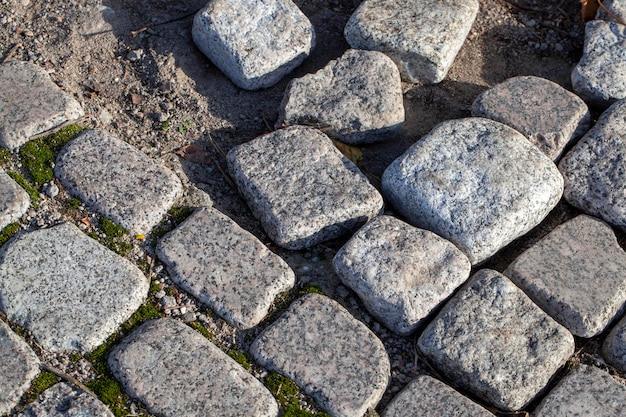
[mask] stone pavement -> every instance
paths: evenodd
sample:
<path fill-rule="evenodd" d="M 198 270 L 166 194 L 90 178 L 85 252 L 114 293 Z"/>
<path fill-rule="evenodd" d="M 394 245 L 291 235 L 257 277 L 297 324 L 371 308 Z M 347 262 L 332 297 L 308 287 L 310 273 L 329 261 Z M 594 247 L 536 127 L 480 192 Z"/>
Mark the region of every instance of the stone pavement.
<path fill-rule="evenodd" d="M 392 332 L 413 337 L 419 358 L 431 366 L 432 375 L 418 375 L 385 407 L 377 407 L 384 417 L 458 415 L 487 416 L 501 412 L 530 411 L 536 416 L 625 416 L 626 386 L 615 377 L 626 371 L 626 256 L 614 233 L 626 230 L 626 78 L 624 52 L 626 27 L 602 19 L 588 23 L 583 57 L 571 74 L 576 95 L 538 77 L 513 77 L 476 98 L 472 118 L 442 122 L 388 167 L 382 178 L 381 194 L 327 136 L 353 143 L 368 143 L 392 136 L 404 121 L 397 79 L 434 84 L 444 78 L 479 8 L 477 1 L 365 0 L 347 23 L 344 34 L 352 47 L 378 52 L 351 50 L 316 74 L 289 83 L 278 123 L 290 125 L 233 148 L 227 156 L 229 174 L 271 241 L 288 250 L 306 249 L 335 237 L 351 238 L 337 253 L 332 264 L 343 283 L 358 295 L 366 309 Z M 181 289 L 233 327 L 260 330 L 245 355 L 259 368 L 287 376 L 332 417 L 361 417 L 376 407 L 388 388 L 391 372 L 389 353 L 380 338 L 335 300 L 321 294 L 307 294 L 282 307 L 280 298 L 297 284 L 293 269 L 256 237 L 214 208 L 201 207 L 170 233 L 160 238 L 155 251 L 179 291 L 157 294 L 139 267 L 86 235 L 70 221 L 41 229 L 20 231 L 0 248 L 0 311 L 0 363 L 0 414 L 27 416 L 113 415 L 106 405 L 78 387 L 58 382 L 25 408 L 17 406 L 39 373 L 40 362 L 54 352 L 85 354 L 95 351 L 152 295 L 167 307 Z M 275 398 L 259 377 L 181 320 L 162 318 L 141 323 L 114 345 L 107 357 L 108 369 L 130 397 L 158 416 L 279 416 L 291 412 Z M 138 236 L 150 234 L 184 192 L 182 178 L 122 140 L 100 130 L 86 130 L 67 144 L 57 156 L 54 173 L 62 186 L 83 204 Z M 306 58 L 316 38 L 309 21 L 290 0 L 268 0 L 253 7 L 240 0 L 219 0 L 199 12 L 193 26 L 194 42 L 240 88 L 259 89 L 276 83 Z M 11 61 L 0 65 L 0 145 L 13 151 L 39 133 L 83 114 L 34 64 Z M 480 268 L 495 253 L 542 222 L 562 198 L 584 213 L 560 225 L 527 249 L 502 272 Z M 21 219 L 35 203 L 8 174 L 0 170 L 0 229 Z M 609 365 L 577 365 L 576 345 L 603 341 L 603 357 Z M 588 103 L 605 111 L 591 130 Z M 411 41 L 431 32 L 441 46 Z M 339 114 L 325 114 L 324 98 Z M 613 0 L 616 10 L 626 10 L 625 2 Z M 555 117 L 544 121 L 547 108 Z"/>

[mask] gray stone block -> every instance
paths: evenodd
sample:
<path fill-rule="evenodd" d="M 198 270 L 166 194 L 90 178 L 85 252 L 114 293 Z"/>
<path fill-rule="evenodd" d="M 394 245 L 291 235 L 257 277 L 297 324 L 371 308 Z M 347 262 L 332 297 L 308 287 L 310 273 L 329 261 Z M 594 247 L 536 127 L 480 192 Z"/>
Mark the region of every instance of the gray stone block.
<path fill-rule="evenodd" d="M 293 302 L 286 312 L 253 342 L 250 352 L 257 362 L 292 379 L 325 410 L 335 417 L 362 417 L 369 408 L 374 408 L 383 395 L 390 377 L 390 363 L 382 342 L 363 324 L 350 315 L 346 310 L 333 300 L 321 295 L 309 294 Z"/>
<path fill-rule="evenodd" d="M 100 401 L 92 396 L 65 383 L 59 383 L 44 391 L 40 396 L 36 403 L 32 404 L 16 417 L 114 417 L 114 414 Z"/>
<path fill-rule="evenodd" d="M 84 113 L 80 104 L 71 96 L 60 89 L 50 78 L 45 70 L 30 62 L 10 61 L 0 65 L 0 111 L 0 146 L 13 150 L 18 148 L 30 140 L 31 136 L 41 133 L 65 123 L 82 117 Z"/>
<path fill-rule="evenodd" d="M 23 394 L 29 389 L 32 381 L 39 373 L 39 360 L 33 350 L 0 319 L 0 388 L 0 415 L 8 414 L 18 403 Z"/>
<path fill-rule="evenodd" d="M 89 130 L 82 133 L 64 147 L 56 159 L 55 174 L 70 193 L 87 203 L 95 211 L 119 224 L 133 234 L 145 234 L 158 224 L 182 193 L 182 184 L 175 174 L 128 144 L 100 130 Z"/>
<path fill-rule="evenodd" d="M 611 321 L 623 313 L 626 300 L 626 253 L 622 250 L 612 229 L 605 223 L 589 216 L 581 215 L 559 226 L 540 241 L 520 255 L 503 273 L 527 293 L 529 297 L 546 312 L 576 336 L 590 338 L 603 331 Z"/>
<path fill-rule="evenodd" d="M 626 27 L 616 23 L 599 20 L 594 20 L 587 23 L 585 27 L 585 40 L 583 54 L 578 64 L 574 67 L 571 77 L 574 91 L 589 104 L 600 107 L 606 108 L 616 101 L 626 97 L 626 42 Z"/>
<path fill-rule="evenodd" d="M 461 48 L 470 30 L 479 9 L 479 3 L 475 0 L 449 0 L 445 1 L 433 0 L 364 0 L 348 21 L 344 31 L 344 36 L 352 48 L 381 51 L 391 57 L 398 66 L 403 80 L 411 82 L 428 84 L 437 83 L 444 79 L 454 59 Z"/>
<path fill-rule="evenodd" d="M 0 168 L 0 230 L 1 230 L 8 225 L 20 219 L 27 211 L 30 205 L 30 198 L 27 192 L 12 179 L 5 171 Z"/>
<path fill-rule="evenodd" d="M 44 349 L 55 352 L 75 350 L 86 354 L 102 343 L 125 321 L 132 315 L 146 299 L 149 285 L 148 280 L 136 266 L 88 237 L 72 224 L 64 223 L 48 229 L 42 229 L 22 235 L 3 246 L 0 255 L 0 305 L 10 321 L 29 330 Z"/>
<path fill-rule="evenodd" d="M 395 396 L 382 413 L 380 417 L 413 417 L 417 416 L 424 417 L 494 417 L 494 415 L 468 398 L 462 395 L 449 386 L 432 377 L 421 375 L 412 380 L 399 394 Z"/>
<path fill-rule="evenodd" d="M 252 90 L 269 87 L 275 84 L 284 76 L 300 65 L 310 53 L 315 43 L 315 35 L 313 27 L 308 19 L 291 0 L 269 0 L 261 1 L 233 0 L 215 0 L 209 2 L 206 7 L 198 12 L 194 19 L 192 33 L 195 44 L 232 82 L 243 89 Z"/>
<path fill-rule="evenodd" d="M 626 22 L 626 0 L 602 0 L 602 5 L 603 7 L 599 7 L 596 15 L 596 19 L 606 20 L 610 22 L 616 22 L 615 18 L 619 19 L 623 22 Z"/>
<path fill-rule="evenodd" d="M 310 125 L 322 129 L 330 136 L 351 144 L 366 144 L 386 140 L 400 132 L 404 119 L 403 96 L 399 71 L 392 60 L 380 52 L 349 49 L 339 58 L 330 62 L 318 72 L 291 81 L 285 92 L 276 126 L 289 125 Z"/>
<path fill-rule="evenodd" d="M 524 407 L 544 388 L 555 373 L 569 358 L 574 352 L 574 338 L 569 332 L 546 314 L 506 277 L 493 270 L 480 270 L 472 277 L 467 285 L 458 292 L 429 325 L 418 340 L 418 348 L 439 371 L 458 386 L 489 402 L 495 406 L 507 410 L 518 410 Z"/>
<path fill-rule="evenodd" d="M 622 372 L 626 373 L 626 316 L 618 322 L 606 338 L 603 345 L 603 355 L 608 363 Z"/>
<path fill-rule="evenodd" d="M 252 141 L 232 149 L 227 156 L 228 168 L 241 193 L 271 239 L 279 245 L 288 249 L 302 249 L 350 232 L 380 212 L 383 206 L 382 197 L 355 165 L 340 153 L 328 137 L 316 129 L 300 126 L 292 126 L 257 138 Z"/>
<path fill-rule="evenodd" d="M 333 261 L 335 269 L 343 283 L 357 293 L 368 310 L 392 331 L 405 335 L 410 334 L 424 323 L 426 317 L 453 293 L 455 289 L 468 279 L 472 265 L 465 255 L 450 242 L 429 231 L 418 229 L 390 216 L 379 216 L 367 223 L 337 253 Z"/>
<path fill-rule="evenodd" d="M 535 410 L 533 414 L 536 417 L 576 417 L 580 416 L 589 417 L 626 417 L 626 409 L 624 405 L 626 401 L 626 386 L 618 382 L 607 373 L 591 366 L 581 364 L 571 371 L 559 383 L 546 397 Z"/>
<path fill-rule="evenodd" d="M 387 168 L 382 177 L 382 189 L 389 201 L 412 225 L 432 231 L 454 243 L 467 254 L 473 265 L 481 262 L 515 239 L 537 226 L 559 201 L 563 191 L 563 179 L 552 161 L 515 130 L 501 123 L 481 118 L 468 118 L 443 122 L 417 142 Z"/>
<path fill-rule="evenodd" d="M 272 395 L 260 382 L 247 372 L 236 362 L 199 333 L 179 321 L 171 319 L 160 319 L 147 322 L 137 329 L 112 351 L 108 359 L 109 366 L 115 378 L 119 380 L 128 394 L 144 403 L 150 412 L 156 415 L 167 417 L 189 416 L 276 417 L 278 413 L 278 407 Z"/>
<path fill-rule="evenodd" d="M 475 100 L 472 107 L 472 116 L 485 117 L 505 124 L 519 131 L 552 160 L 557 160 L 567 146 L 575 142 L 590 128 L 591 118 L 589 111 L 583 100 L 552 81 L 534 76 L 521 76 L 508 79 L 486 91 Z M 544 116 L 550 113 L 550 117 Z"/>
<path fill-rule="evenodd" d="M 275 297 L 280 293 L 289 289 L 295 284 L 295 274 L 279 256 L 273 253 L 252 234 L 244 230 L 229 218 L 216 210 L 205 208 L 197 211 L 178 227 L 163 238 L 158 244 L 157 253 L 160 259 L 166 264 L 174 282 L 214 310 L 231 324 L 241 328 L 249 328 L 258 324 L 267 314 Z"/>

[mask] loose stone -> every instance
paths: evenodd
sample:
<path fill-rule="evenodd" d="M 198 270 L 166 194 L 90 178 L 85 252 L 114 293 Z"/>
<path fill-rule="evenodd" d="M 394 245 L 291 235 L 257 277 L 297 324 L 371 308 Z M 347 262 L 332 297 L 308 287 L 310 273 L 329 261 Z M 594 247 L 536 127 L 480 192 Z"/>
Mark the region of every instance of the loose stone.
<path fill-rule="evenodd" d="M 603 347 L 603 355 L 607 361 L 610 364 L 622 372 L 626 373 L 626 316 L 614 327 L 606 338 Z"/>
<path fill-rule="evenodd" d="M 0 167 L 0 230 L 12 223 L 17 221 L 28 211 L 30 204 L 30 198 L 27 192 L 20 186 Z"/>
<path fill-rule="evenodd" d="M 32 404 L 16 417 L 72 417 L 76 416 L 103 417 L 114 417 L 114 414 L 101 401 L 86 393 L 78 390 L 65 383 L 58 383 L 45 391 L 40 395 L 36 403 Z"/>

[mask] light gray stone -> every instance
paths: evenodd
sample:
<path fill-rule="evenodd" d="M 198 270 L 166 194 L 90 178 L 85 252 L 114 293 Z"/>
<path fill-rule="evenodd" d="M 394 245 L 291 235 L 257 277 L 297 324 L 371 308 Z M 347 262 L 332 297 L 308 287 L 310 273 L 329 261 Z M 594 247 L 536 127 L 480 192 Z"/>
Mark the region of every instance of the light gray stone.
<path fill-rule="evenodd" d="M 277 128 L 283 125 L 311 125 L 322 129 L 330 136 L 351 144 L 366 144 L 386 140 L 400 132 L 404 119 L 403 95 L 399 71 L 392 60 L 380 52 L 349 49 L 339 58 L 330 62 L 318 72 L 291 81 L 286 89 L 276 125 Z"/>
<path fill-rule="evenodd" d="M 59 383 L 44 391 L 35 403 L 31 405 L 18 415 L 18 417 L 113 417 L 115 416 L 102 402 L 88 394 L 73 387 L 65 383 Z"/>
<path fill-rule="evenodd" d="M 253 342 L 250 351 L 257 362 L 294 380 L 305 392 L 316 400 L 319 406 L 335 417 L 362 417 L 369 408 L 374 408 L 383 395 L 390 377 L 390 363 L 382 342 L 363 324 L 350 315 L 347 310 L 331 299 L 321 295 L 309 294 L 293 302 L 286 312 Z"/>
<path fill-rule="evenodd" d="M 273 253 L 253 235 L 240 227 L 228 217 L 214 209 L 206 208 L 197 211 L 178 227 L 163 238 L 158 244 L 157 253 L 160 259 L 166 264 L 174 282 L 210 307 L 231 324 L 241 328 L 249 328 L 258 324 L 267 314 L 275 297 L 280 293 L 289 289 L 295 284 L 295 274 L 279 256 Z"/>
<path fill-rule="evenodd" d="M 466 286 L 459 291 L 428 326 L 418 340 L 418 348 L 440 372 L 457 385 L 499 408 L 507 410 L 518 410 L 524 407 L 544 388 L 555 373 L 569 358 L 574 352 L 574 338 L 569 332 L 546 314 L 506 277 L 493 270 L 480 270 L 472 277 Z"/>
<path fill-rule="evenodd" d="M 392 331 L 405 335 L 410 334 L 424 322 L 426 317 L 451 295 L 454 290 L 469 278 L 471 268 L 471 264 L 465 255 L 450 242 L 429 231 L 418 229 L 390 216 L 379 216 L 367 223 L 337 253 L 333 261 L 335 269 L 343 283 L 357 293 L 368 310 Z"/>
<path fill-rule="evenodd" d="M 315 44 L 315 33 L 312 25 L 308 19 L 291 0 L 267 0 L 250 2 L 246 0 L 213 0 L 195 15 L 192 31 L 193 39 L 197 47 L 235 84 L 243 89 L 252 90 L 269 87 L 275 84 L 284 76 L 300 65 L 310 53 Z"/>
<path fill-rule="evenodd" d="M 12 179 L 5 171 L 0 168 L 0 230 L 1 230 L 8 225 L 20 219 L 27 211 L 30 205 L 30 198 L 27 192 Z"/>
<path fill-rule="evenodd" d="M 609 364 L 618 369 L 622 372 L 626 373 L 626 317 L 617 323 L 606 338 L 603 347 L 603 355 Z"/>
<path fill-rule="evenodd" d="M 364 0 L 348 21 L 344 31 L 344 35 L 351 48 L 382 51 L 396 62 L 404 81 L 429 84 L 443 81 L 454 59 L 461 48 L 470 30 L 479 9 L 479 3 L 475 0 Z"/>
<path fill-rule="evenodd" d="M 148 280 L 136 266 L 85 235 L 74 224 L 64 223 L 48 229 L 42 229 L 22 235 L 3 246 L 0 255 L 0 306 L 12 322 L 29 330 L 44 349 L 55 352 L 75 350 L 85 354 L 99 345 L 136 311 L 146 299 L 149 285 Z"/>
<path fill-rule="evenodd" d="M 623 313 L 626 300 L 626 253 L 622 250 L 612 229 L 605 223 L 589 216 L 581 215 L 559 226 L 540 241 L 520 255 L 503 273 L 527 293 L 529 297 L 546 312 L 576 336 L 590 338 L 603 331 L 611 321 Z"/>
<path fill-rule="evenodd" d="M 247 372 L 236 362 L 203 336 L 181 322 L 171 319 L 161 319 L 147 322 L 137 329 L 112 351 L 108 359 L 109 366 L 115 378 L 119 380 L 129 395 L 143 402 L 151 413 L 166 417 L 188 416 L 273 417 L 278 416 L 278 407 L 272 395 L 260 382 Z"/>
<path fill-rule="evenodd" d="M 395 396 L 382 413 L 381 417 L 439 417 L 443 416 L 450 417 L 493 417 L 494 415 L 468 398 L 465 397 L 446 384 L 426 375 L 421 375 L 412 380 L 399 394 Z"/>
<path fill-rule="evenodd" d="M 159 164 L 128 144 L 99 130 L 87 130 L 66 145 L 57 158 L 55 174 L 70 193 L 82 200 L 100 214 L 109 218 L 133 234 L 145 234 L 158 224 L 182 193 L 182 183 L 173 172 Z"/>
<path fill-rule="evenodd" d="M 547 396 L 534 411 L 533 416 L 538 417 L 551 417 L 555 416 L 564 417 L 626 417 L 626 409 L 624 405 L 626 401 L 626 386 L 618 382 L 607 373 L 591 366 L 581 364 L 571 371 L 559 383 Z"/>
<path fill-rule="evenodd" d="M 382 177 L 383 192 L 394 207 L 413 225 L 432 231 L 454 243 L 467 254 L 473 265 L 481 262 L 515 239 L 537 226 L 559 201 L 563 191 L 563 179 L 552 161 L 515 130 L 501 123 L 481 118 L 468 118 L 443 122 L 418 141 L 388 167 Z"/>
<path fill-rule="evenodd" d="M 32 136 L 56 127 L 66 122 L 81 118 L 84 114 L 81 105 L 71 96 L 60 89 L 50 78 L 45 70 L 30 62 L 10 61 L 0 65 L 0 130 L 0 146 L 13 150 L 28 142 Z"/>
<path fill-rule="evenodd" d="M 241 193 L 271 239 L 279 245 L 288 249 L 302 249 L 350 232 L 380 212 L 383 206 L 382 197 L 355 165 L 340 153 L 328 137 L 316 129 L 300 126 L 292 126 L 257 138 L 252 141 L 232 149 L 227 156 L 228 168 Z"/>
<path fill-rule="evenodd" d="M 565 179 L 564 197 L 569 203 L 587 213 L 600 218 L 622 229 L 626 229 L 626 134 L 626 100 L 621 100 L 605 111 L 594 126 L 559 163 L 559 168 Z"/>
<path fill-rule="evenodd" d="M 602 0 L 602 6 L 604 7 L 599 7 L 596 15 L 596 19 L 605 20 L 611 22 L 616 22 L 615 18 L 620 19 L 622 23 L 626 21 L 626 0 Z M 618 20 L 617 23 L 621 23 Z"/>
<path fill-rule="evenodd" d="M 574 67 L 571 77 L 574 91 L 587 102 L 592 105 L 606 108 L 616 101 L 626 97 L 626 27 L 616 23 L 599 20 L 594 20 L 587 23 L 585 27 L 585 38 L 583 54 L 578 64 Z"/>
<path fill-rule="evenodd" d="M 0 319 L 0 388 L 0 415 L 8 414 L 18 403 L 21 397 L 29 388 L 33 379 L 39 374 L 39 360 L 30 347 Z"/>
<path fill-rule="evenodd" d="M 557 160 L 567 146 L 575 142 L 590 128 L 591 118 L 589 111 L 583 100 L 552 81 L 543 78 L 532 76 L 521 76 L 508 79 L 486 91 L 475 100 L 472 107 L 472 116 L 485 117 L 505 124 L 519 131 L 552 160 Z M 547 113 L 551 117 L 544 117 Z"/>

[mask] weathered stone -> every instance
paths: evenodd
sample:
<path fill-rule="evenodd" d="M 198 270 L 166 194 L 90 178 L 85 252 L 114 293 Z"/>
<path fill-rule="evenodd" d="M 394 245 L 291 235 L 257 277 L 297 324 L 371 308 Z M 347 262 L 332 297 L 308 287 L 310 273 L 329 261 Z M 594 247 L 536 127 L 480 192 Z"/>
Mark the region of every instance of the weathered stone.
<path fill-rule="evenodd" d="M 587 105 L 577 96 L 571 93 L 552 81 L 534 76 L 521 76 L 508 79 L 486 91 L 475 100 L 472 107 L 472 116 L 485 117 L 505 124 L 519 131 L 552 160 L 557 160 L 565 148 L 580 138 L 590 128 L 591 118 Z M 543 117 L 548 113 L 551 117 Z"/>
<path fill-rule="evenodd" d="M 461 387 L 500 408 L 507 410 L 518 410 L 528 404 L 547 384 L 556 371 L 563 365 L 574 352 L 574 339 L 570 333 L 546 314 L 506 277 L 493 270 L 481 270 L 472 277 L 466 286 L 459 291 L 428 326 L 417 341 L 419 349 L 441 373 Z"/>
<path fill-rule="evenodd" d="M 626 373 L 626 317 L 617 323 L 606 338 L 603 347 L 603 354 L 607 362 L 622 372 Z"/>
<path fill-rule="evenodd" d="M 30 198 L 26 191 L 15 182 L 5 171 L 0 168 L 0 230 L 1 230 L 8 225 L 20 219 L 27 211 L 30 205 Z"/>
<path fill-rule="evenodd" d="M 55 174 L 70 193 L 76 196 L 92 207 L 95 211 L 119 224 L 133 234 L 145 234 L 160 222 L 162 218 L 173 205 L 182 192 L 181 182 L 175 174 L 128 144 L 99 130 L 89 130 L 82 133 L 65 146 L 57 158 Z"/>
<path fill-rule="evenodd" d="M 0 388 L 0 415 L 8 414 L 18 403 L 21 397 L 29 388 L 32 380 L 39 374 L 39 361 L 33 350 L 0 319 Z M 5 308 L 1 302 L 0 307 Z"/>
<path fill-rule="evenodd" d="M 284 76 L 300 65 L 315 45 L 315 35 L 313 27 L 308 19 L 291 0 L 269 0 L 252 2 L 244 0 L 216 0 L 208 3 L 206 7 L 198 12 L 194 19 L 192 33 L 195 44 L 233 83 L 244 89 L 252 90 L 269 87 L 275 84 Z"/>
<path fill-rule="evenodd" d="M 344 31 L 345 37 L 350 46 L 356 49 L 375 50 L 383 52 L 392 58 L 396 63 L 404 80 L 410 82 L 432 84 L 443 80 L 467 37 L 479 9 L 479 3 L 475 0 L 449 0 L 444 2 L 436 0 L 364 0 L 348 21 Z"/>
<path fill-rule="evenodd" d="M 565 180 L 564 196 L 567 201 L 585 212 L 600 218 L 622 229 L 626 229 L 626 134 L 626 100 L 621 100 L 604 112 L 594 126 L 560 162 L 559 168 L 563 175 Z"/>
<path fill-rule="evenodd" d="M 591 366 L 581 364 L 574 369 L 565 377 L 559 383 L 547 396 L 534 411 L 533 415 L 537 417 L 568 416 L 603 417 L 609 416 L 616 417 L 622 417 L 626 416 L 624 405 L 626 401 L 626 387 L 615 380 L 609 374 Z"/>
<path fill-rule="evenodd" d="M 254 236 L 240 227 L 228 217 L 213 209 L 205 208 L 197 211 L 182 224 L 163 238 L 157 248 L 157 255 L 168 267 L 174 282 L 214 310 L 231 324 L 241 328 L 248 328 L 257 325 L 267 314 L 275 297 L 280 293 L 289 289 L 295 284 L 295 274 L 279 256 L 273 253 Z"/>
<path fill-rule="evenodd" d="M 434 378 L 424 375 L 417 377 L 406 386 L 399 394 L 395 396 L 380 417 L 412 417 L 416 416 L 425 417 L 457 416 L 478 417 L 493 417 L 494 415 L 479 405 L 459 393 L 452 388 Z"/>
<path fill-rule="evenodd" d="M 294 302 L 282 316 L 262 333 L 254 342 L 250 350 L 256 361 L 263 366 L 280 373 L 292 379 L 325 410 L 335 417 L 362 417 L 369 407 L 374 408 L 383 395 L 390 377 L 390 363 L 382 342 L 364 325 L 353 317 L 336 302 L 322 295 L 309 294 Z"/>
<path fill-rule="evenodd" d="M 618 244 L 615 234 L 607 224 L 588 216 L 581 215 L 559 226 L 540 241 L 520 255 L 503 273 L 515 283 L 538 305 L 573 334 L 582 337 L 589 338 L 603 331 L 611 321 L 623 313 L 626 300 L 626 254 Z"/>
<path fill-rule="evenodd" d="M 18 417 L 104 417 L 114 417 L 114 414 L 100 401 L 87 393 L 78 390 L 65 383 L 58 383 L 42 393 L 36 403 L 31 405 L 18 415 Z"/>
<path fill-rule="evenodd" d="M 538 225 L 558 202 L 563 191 L 563 179 L 552 161 L 515 130 L 501 123 L 481 118 L 469 118 L 443 122 L 416 143 L 390 165 L 383 174 L 382 185 L 384 193 L 394 207 L 415 226 L 432 231 L 454 243 L 467 254 L 472 264 L 481 262 L 515 239 Z"/>
<path fill-rule="evenodd" d="M 599 20 L 594 20 L 587 23 L 585 29 L 585 40 L 583 54 L 578 64 L 574 67 L 571 77 L 574 91 L 582 98 L 592 105 L 600 107 L 607 107 L 616 101 L 626 97 L 626 27 L 616 23 Z"/>
<path fill-rule="evenodd" d="M 445 300 L 460 285 L 469 277 L 471 265 L 466 256 L 451 243 L 431 232 L 413 227 L 399 220 L 389 216 L 379 216 L 370 221 L 355 234 L 350 241 L 339 250 L 333 262 L 336 271 L 343 283 L 357 293 L 368 310 L 390 329 L 401 334 L 409 334 L 422 324 L 425 318 Z"/>
<path fill-rule="evenodd" d="M 143 273 L 129 261 L 109 250 L 84 234 L 75 225 L 64 223 L 48 229 L 42 229 L 22 235 L 3 246 L 0 255 L 0 305 L 12 322 L 29 330 L 44 349 L 56 352 L 74 350 L 84 353 L 89 352 L 106 340 L 146 299 L 149 285 Z"/>
<path fill-rule="evenodd" d="M 340 58 L 332 61 L 319 71 L 291 81 L 285 92 L 276 126 L 286 125 L 310 125 L 324 129 L 325 133 L 344 142 L 352 144 L 366 144 L 385 140 L 399 133 L 404 121 L 403 97 L 399 71 L 392 60 L 380 52 L 349 49 Z"/>
<path fill-rule="evenodd" d="M 626 22 L 626 0 L 602 0 L 602 7 L 598 7 L 596 15 L 596 19 L 605 20 L 611 22 L 616 22 L 616 18 L 622 21 L 622 23 Z M 618 20 L 617 23 L 621 23 Z"/>
<path fill-rule="evenodd" d="M 128 394 L 144 403 L 151 413 L 165 417 L 188 416 L 277 417 L 278 407 L 270 392 L 257 380 L 232 359 L 200 334 L 181 322 L 171 319 L 161 319 L 147 322 L 137 329 L 113 350 L 107 361 L 113 374 L 122 384 Z"/>
<path fill-rule="evenodd" d="M 60 89 L 50 78 L 45 70 L 30 62 L 10 61 L 0 65 L 0 121 L 0 146 L 10 149 L 16 149 L 30 140 L 31 136 L 41 133 L 65 123 L 82 117 L 84 113 L 79 103 L 72 97 Z"/>
<path fill-rule="evenodd" d="M 340 153 L 328 137 L 316 129 L 300 126 L 292 126 L 263 136 L 232 149 L 227 156 L 228 168 L 241 193 L 271 239 L 287 249 L 300 249 L 312 246 L 325 240 L 332 239 L 351 231 L 379 213 L 383 205 L 382 197 L 355 165 Z"/>

